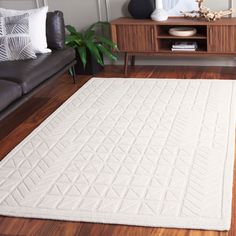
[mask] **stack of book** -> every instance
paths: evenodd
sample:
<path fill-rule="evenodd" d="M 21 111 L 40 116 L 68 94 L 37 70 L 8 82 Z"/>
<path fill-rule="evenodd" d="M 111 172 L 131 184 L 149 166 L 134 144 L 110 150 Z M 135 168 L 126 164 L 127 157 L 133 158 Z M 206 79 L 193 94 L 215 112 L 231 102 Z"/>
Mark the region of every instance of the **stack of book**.
<path fill-rule="evenodd" d="M 175 42 L 172 46 L 172 51 L 196 51 L 198 47 L 196 42 Z"/>

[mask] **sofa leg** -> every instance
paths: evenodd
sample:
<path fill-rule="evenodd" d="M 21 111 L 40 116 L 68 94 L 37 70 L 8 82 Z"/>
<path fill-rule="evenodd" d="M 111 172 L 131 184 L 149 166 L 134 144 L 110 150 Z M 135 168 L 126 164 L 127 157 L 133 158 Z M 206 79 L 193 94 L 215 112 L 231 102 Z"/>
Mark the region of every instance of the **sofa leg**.
<path fill-rule="evenodd" d="M 76 77 L 75 68 L 73 65 L 69 70 L 69 72 L 73 79 L 74 85 L 76 82 Z"/>

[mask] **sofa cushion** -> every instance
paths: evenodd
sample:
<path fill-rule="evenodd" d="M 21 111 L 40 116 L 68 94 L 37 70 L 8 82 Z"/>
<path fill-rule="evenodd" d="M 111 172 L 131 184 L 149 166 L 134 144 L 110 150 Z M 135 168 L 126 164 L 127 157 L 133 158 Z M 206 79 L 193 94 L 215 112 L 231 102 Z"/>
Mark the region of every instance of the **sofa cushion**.
<path fill-rule="evenodd" d="M 26 94 L 43 82 L 61 70 L 75 59 L 75 53 L 73 48 L 67 48 L 63 50 L 54 51 L 49 54 L 40 54 L 36 60 L 17 61 L 11 62 L 0 62 L 0 79 L 2 79 L 15 82 L 21 85 L 24 94 Z"/>
<path fill-rule="evenodd" d="M 10 81 L 0 80 L 0 111 L 1 111 L 9 105 L 14 101 L 20 97 L 22 96 L 22 90 L 20 86 L 16 83 Z"/>

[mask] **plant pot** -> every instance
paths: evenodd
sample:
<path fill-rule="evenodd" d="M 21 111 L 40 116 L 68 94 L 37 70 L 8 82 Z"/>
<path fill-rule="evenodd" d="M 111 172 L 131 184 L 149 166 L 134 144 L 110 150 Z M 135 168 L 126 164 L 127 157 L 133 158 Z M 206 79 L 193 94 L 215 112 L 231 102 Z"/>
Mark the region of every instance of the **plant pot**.
<path fill-rule="evenodd" d="M 129 12 L 133 18 L 140 19 L 146 19 L 150 18 L 151 15 L 155 9 L 155 0 L 131 0 L 129 3 L 128 8 Z"/>
<path fill-rule="evenodd" d="M 87 51 L 87 63 L 85 67 L 84 67 L 82 62 L 79 56 L 77 54 L 77 59 L 76 57 L 77 63 L 75 65 L 75 73 L 78 75 L 94 75 L 103 70 L 105 68 L 99 64 L 94 58 L 90 53 L 91 52 Z M 101 55 L 101 56 L 103 60 L 103 55 Z"/>

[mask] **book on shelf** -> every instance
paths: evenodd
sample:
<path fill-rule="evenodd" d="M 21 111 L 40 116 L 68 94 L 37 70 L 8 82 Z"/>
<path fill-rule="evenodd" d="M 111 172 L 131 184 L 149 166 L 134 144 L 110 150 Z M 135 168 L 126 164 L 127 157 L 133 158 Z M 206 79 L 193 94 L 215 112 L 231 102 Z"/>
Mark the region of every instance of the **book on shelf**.
<path fill-rule="evenodd" d="M 172 49 L 194 49 L 196 50 L 198 46 L 197 47 L 197 42 L 176 42 L 172 45 Z"/>
<path fill-rule="evenodd" d="M 198 50 L 195 48 L 187 48 L 183 49 L 174 48 L 170 49 L 173 51 L 177 51 L 188 52 L 193 52 Z"/>

